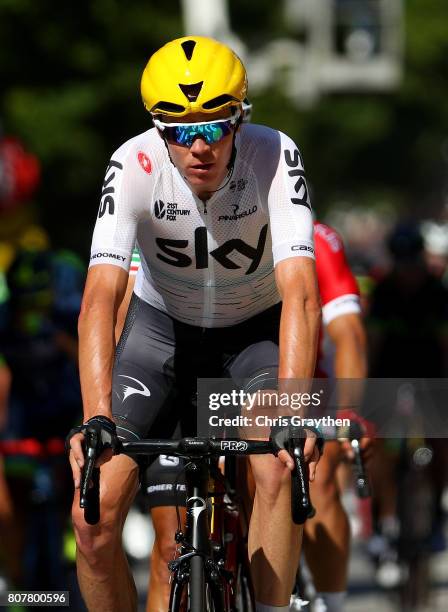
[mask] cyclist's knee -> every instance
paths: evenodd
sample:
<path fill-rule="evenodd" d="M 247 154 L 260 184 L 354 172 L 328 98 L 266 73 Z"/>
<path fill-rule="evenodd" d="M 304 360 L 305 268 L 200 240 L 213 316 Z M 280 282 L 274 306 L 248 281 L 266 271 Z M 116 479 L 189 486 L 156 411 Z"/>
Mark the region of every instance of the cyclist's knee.
<path fill-rule="evenodd" d="M 83 511 L 75 503 L 72 510 L 72 518 L 77 547 L 78 551 L 91 563 L 94 564 L 111 553 L 117 541 L 121 536 L 121 522 L 118 515 L 113 516 L 111 513 L 106 513 L 101 507 L 101 521 L 96 525 L 90 525 L 85 522 Z"/>
<path fill-rule="evenodd" d="M 168 578 L 170 573 L 168 569 L 168 564 L 175 557 L 176 549 L 176 544 L 172 536 L 168 537 L 156 537 L 153 553 L 151 559 L 151 573 L 156 574 L 159 579 L 164 580 Z"/>
<path fill-rule="evenodd" d="M 173 559 L 176 551 L 175 535 L 177 528 L 177 520 L 174 506 L 161 506 L 152 508 L 151 513 L 155 534 L 154 551 L 160 561 L 166 565 L 169 561 Z M 183 510 L 180 512 L 183 514 Z"/>
<path fill-rule="evenodd" d="M 340 502 L 339 491 L 335 477 L 318 481 L 316 476 L 316 480 L 312 483 L 311 490 L 311 497 L 316 510 L 320 513 Z"/>
<path fill-rule="evenodd" d="M 268 456 L 253 458 L 256 460 L 251 461 L 256 488 L 256 492 L 257 496 L 262 497 L 265 502 L 272 504 L 284 493 L 289 492 L 290 488 L 290 472 L 278 458 Z"/>
<path fill-rule="evenodd" d="M 318 505 L 321 511 L 339 501 L 339 491 L 336 474 L 341 456 L 339 444 L 337 443 L 327 443 L 324 454 L 318 465 L 316 472 L 315 480 L 310 484 L 313 503 L 317 508 Z"/>

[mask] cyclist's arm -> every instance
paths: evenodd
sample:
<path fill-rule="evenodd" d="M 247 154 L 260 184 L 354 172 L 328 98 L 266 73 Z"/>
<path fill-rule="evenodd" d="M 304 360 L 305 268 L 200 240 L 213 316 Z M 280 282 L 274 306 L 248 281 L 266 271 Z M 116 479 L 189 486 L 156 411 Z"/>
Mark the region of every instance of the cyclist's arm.
<path fill-rule="evenodd" d="M 282 310 L 280 323 L 279 346 L 279 392 L 297 391 L 297 380 L 311 380 L 314 373 L 321 316 L 320 302 L 314 260 L 308 257 L 299 257 L 282 260 L 275 267 L 277 286 L 282 299 Z M 314 438 L 307 438 L 304 449 L 305 457 L 309 463 L 309 477 L 312 482 L 315 477 L 315 472 L 319 454 Z M 294 465 L 287 451 L 281 451 L 277 457 L 292 471 Z M 308 391 L 308 385 L 306 381 L 299 384 L 302 391 Z"/>
<path fill-rule="evenodd" d="M 362 319 L 358 287 L 345 255 L 345 250 L 342 240 L 336 231 L 328 225 L 317 222 L 315 228 L 316 267 L 323 308 L 323 323 L 330 338 L 333 342 L 335 347 L 334 373 L 336 378 L 343 379 L 363 378 L 367 375 L 366 336 Z"/>
<path fill-rule="evenodd" d="M 321 313 L 320 302 L 314 260 L 308 257 L 299 257 L 282 260 L 278 263 L 275 269 L 276 278 L 278 289 L 282 299 L 282 311 L 280 325 L 280 341 L 279 345 L 280 353 L 279 379 L 311 379 L 314 373 Z"/>
<path fill-rule="evenodd" d="M 281 392 L 290 390 L 297 391 L 297 379 L 311 379 L 314 373 L 321 313 L 314 258 L 313 223 L 308 192 L 301 155 L 294 142 L 283 133 L 272 131 L 272 147 L 259 147 L 260 155 L 270 155 L 262 160 L 265 171 L 262 175 L 269 181 L 268 204 L 273 255 L 277 287 L 282 301 L 282 310 L 279 334 L 279 378 L 281 382 Z M 313 480 L 319 454 L 314 437 L 306 439 L 304 451 L 305 457 L 309 462 L 310 479 Z M 289 454 L 282 450 L 277 457 L 292 470 L 294 466 Z M 308 391 L 308 384 L 302 382 L 300 386 L 302 391 Z M 278 151 L 278 156 L 272 156 L 272 151 Z"/>
<path fill-rule="evenodd" d="M 302 157 L 295 143 L 285 134 L 275 132 L 278 142 L 272 142 L 271 152 L 278 144 L 278 156 L 275 160 L 276 168 L 269 190 L 268 203 L 273 254 L 277 287 L 282 300 L 282 311 L 280 327 L 280 354 L 279 379 L 312 378 L 314 372 L 320 316 L 320 303 L 314 258 L 313 222 Z M 270 159 L 262 160 L 268 177 Z"/>
<path fill-rule="evenodd" d="M 332 320 L 326 327 L 329 336 L 335 347 L 335 353 L 334 370 L 336 378 L 347 379 L 365 378 L 367 374 L 366 337 L 364 326 L 360 314 L 356 313 L 348 313 L 340 316 Z"/>
<path fill-rule="evenodd" d="M 85 419 L 95 415 L 111 416 L 111 384 L 115 345 L 115 328 L 118 309 L 125 294 L 132 254 L 135 243 L 138 224 L 145 211 L 146 194 L 152 189 L 152 176 L 142 171 L 136 155 L 136 147 L 141 145 L 138 136 L 123 145 L 114 153 L 107 167 L 103 187 L 102 197 L 92 240 L 90 264 L 81 309 L 78 328 L 79 332 L 80 373 Z"/>
<path fill-rule="evenodd" d="M 111 401 L 112 375 L 115 347 L 115 339 L 114 332 L 118 309 L 123 299 L 126 290 L 128 275 L 124 269 L 115 265 L 103 264 L 89 268 L 81 309 L 78 328 L 79 336 L 79 356 L 80 374 L 84 411 L 84 421 L 93 416 L 100 414 L 111 417 Z"/>

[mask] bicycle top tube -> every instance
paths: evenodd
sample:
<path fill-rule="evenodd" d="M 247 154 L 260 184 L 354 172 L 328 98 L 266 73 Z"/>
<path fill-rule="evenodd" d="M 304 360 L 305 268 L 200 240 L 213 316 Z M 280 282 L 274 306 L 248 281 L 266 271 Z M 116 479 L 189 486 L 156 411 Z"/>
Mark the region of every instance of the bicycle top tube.
<path fill-rule="evenodd" d="M 276 453 L 271 441 L 249 440 L 244 440 L 236 438 L 228 439 L 221 439 L 195 438 L 190 437 L 177 440 L 159 439 L 146 439 L 134 442 L 126 442 L 122 444 L 119 453 L 131 456 L 145 456 L 161 454 L 165 454 L 187 458 L 194 458 L 218 456 L 261 454 Z"/>

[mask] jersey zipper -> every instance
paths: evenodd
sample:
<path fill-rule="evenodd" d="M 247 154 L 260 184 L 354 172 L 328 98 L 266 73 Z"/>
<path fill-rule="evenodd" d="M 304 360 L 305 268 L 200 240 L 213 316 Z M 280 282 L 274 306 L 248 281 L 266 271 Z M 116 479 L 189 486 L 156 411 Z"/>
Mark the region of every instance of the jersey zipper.
<path fill-rule="evenodd" d="M 202 324 L 203 328 L 207 328 L 210 320 L 212 310 L 211 305 L 214 300 L 214 287 L 212 290 L 212 281 L 214 268 L 213 265 L 213 258 L 209 257 L 210 250 L 212 250 L 211 243 L 213 239 L 208 227 L 206 223 L 205 225 L 207 233 L 207 268 L 204 268 L 204 294 L 203 319 Z M 207 213 L 207 200 L 201 200 L 203 207 L 204 216 Z"/>

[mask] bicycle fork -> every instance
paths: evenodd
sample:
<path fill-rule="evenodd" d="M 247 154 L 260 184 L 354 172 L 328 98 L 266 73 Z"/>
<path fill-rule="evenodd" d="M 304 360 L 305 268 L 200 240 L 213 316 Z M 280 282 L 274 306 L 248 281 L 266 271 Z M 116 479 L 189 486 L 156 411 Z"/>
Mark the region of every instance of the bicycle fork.
<path fill-rule="evenodd" d="M 180 610 L 180 604 L 185 584 L 189 581 L 189 611 L 194 612 L 207 611 L 207 586 L 216 612 L 225 612 L 223 586 L 219 567 L 214 560 L 211 553 L 208 508 L 208 468 L 202 461 L 191 461 L 186 467 L 187 510 L 185 535 L 181 533 L 176 534 L 176 539 L 181 545 L 181 555 L 169 564 L 169 568 L 173 575 L 174 584 L 171 592 L 170 609 L 173 612 Z"/>

